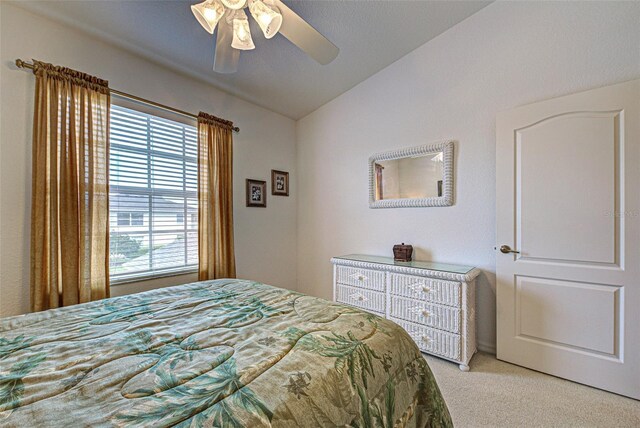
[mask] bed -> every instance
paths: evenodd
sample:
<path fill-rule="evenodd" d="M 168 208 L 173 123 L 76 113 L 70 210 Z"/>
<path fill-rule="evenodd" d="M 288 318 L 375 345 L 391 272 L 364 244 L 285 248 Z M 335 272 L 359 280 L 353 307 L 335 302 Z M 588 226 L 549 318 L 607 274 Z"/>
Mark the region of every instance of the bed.
<path fill-rule="evenodd" d="M 357 309 L 252 281 L 228 279 L 193 283 L 0 320 L 0 426 L 96 426 L 265 427 L 330 426 L 376 427 L 452 426 L 448 410 L 425 360 L 407 334 L 393 322 Z"/>

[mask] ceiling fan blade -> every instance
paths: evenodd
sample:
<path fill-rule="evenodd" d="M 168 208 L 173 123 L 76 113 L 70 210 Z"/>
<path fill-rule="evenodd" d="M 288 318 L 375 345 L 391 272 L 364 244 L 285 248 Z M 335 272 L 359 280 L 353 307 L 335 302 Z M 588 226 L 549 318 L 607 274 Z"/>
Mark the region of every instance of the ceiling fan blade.
<path fill-rule="evenodd" d="M 331 62 L 337 57 L 339 50 L 334 44 L 321 34 L 283 3 L 279 0 L 275 0 L 274 3 L 280 10 L 283 17 L 282 24 L 279 32 L 320 64 L 325 65 Z"/>
<path fill-rule="evenodd" d="M 234 73 L 237 71 L 240 51 L 231 47 L 233 36 L 232 26 L 226 22 L 226 19 L 221 19 L 218 23 L 217 29 L 215 55 L 214 60 L 214 65 L 213 69 L 215 72 L 227 74 Z"/>

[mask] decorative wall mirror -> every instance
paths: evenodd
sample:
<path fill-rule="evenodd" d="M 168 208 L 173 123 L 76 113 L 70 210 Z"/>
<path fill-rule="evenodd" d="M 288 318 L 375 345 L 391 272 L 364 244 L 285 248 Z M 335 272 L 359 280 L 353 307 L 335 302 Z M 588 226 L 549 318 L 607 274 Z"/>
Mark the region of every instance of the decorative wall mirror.
<path fill-rule="evenodd" d="M 375 154 L 369 158 L 369 208 L 429 207 L 453 205 L 453 164 L 454 142 L 449 140 L 434 144 Z"/>

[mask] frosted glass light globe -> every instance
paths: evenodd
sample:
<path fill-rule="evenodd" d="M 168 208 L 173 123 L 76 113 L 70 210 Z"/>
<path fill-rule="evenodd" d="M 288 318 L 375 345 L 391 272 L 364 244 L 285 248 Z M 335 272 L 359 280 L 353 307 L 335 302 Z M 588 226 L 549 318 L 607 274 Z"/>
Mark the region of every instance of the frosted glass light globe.
<path fill-rule="evenodd" d="M 217 24 L 225 12 L 224 7 L 219 0 L 205 0 L 204 2 L 191 6 L 191 10 L 198 21 L 205 30 L 211 34 L 213 33 Z"/>
<path fill-rule="evenodd" d="M 241 9 L 245 6 L 246 2 L 246 0 L 221 0 L 224 5 L 230 9 L 236 10 Z"/>
<path fill-rule="evenodd" d="M 237 10 L 233 18 L 233 37 L 231 46 L 236 49 L 243 50 L 250 50 L 255 48 L 251 35 L 248 19 L 244 11 L 242 10 Z"/>
<path fill-rule="evenodd" d="M 267 4 L 261 0 L 249 0 L 249 11 L 260 27 L 264 34 L 265 38 L 269 39 L 275 36 L 278 32 L 282 24 L 282 16 L 279 10 L 275 5 Z"/>

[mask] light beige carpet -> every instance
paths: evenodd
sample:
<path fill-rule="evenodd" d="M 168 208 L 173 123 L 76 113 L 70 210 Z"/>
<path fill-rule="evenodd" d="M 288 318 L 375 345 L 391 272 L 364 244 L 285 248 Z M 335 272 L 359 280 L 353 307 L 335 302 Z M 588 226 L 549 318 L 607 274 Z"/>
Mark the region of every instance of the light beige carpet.
<path fill-rule="evenodd" d="M 471 371 L 466 373 L 459 370 L 458 365 L 430 356 L 426 358 L 436 378 L 457 428 L 472 427 L 602 427 L 610 428 L 640 427 L 640 401 L 631 399 L 557 378 L 497 360 L 493 355 L 480 353 L 475 355 L 471 362 Z"/>

